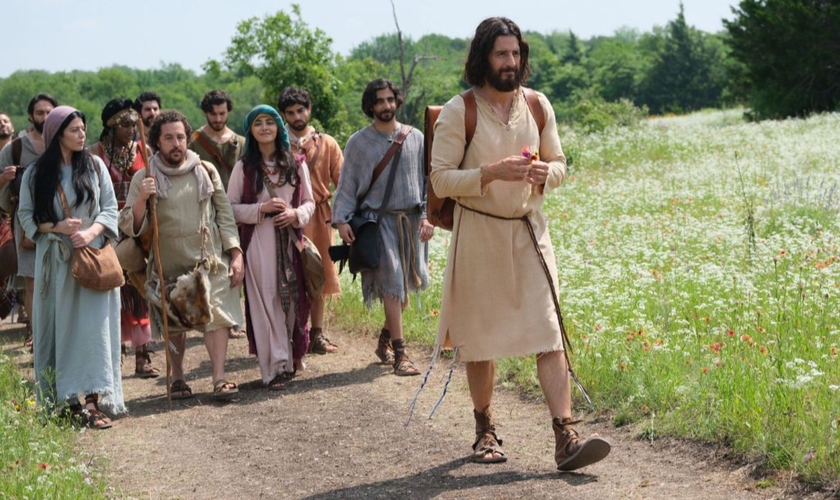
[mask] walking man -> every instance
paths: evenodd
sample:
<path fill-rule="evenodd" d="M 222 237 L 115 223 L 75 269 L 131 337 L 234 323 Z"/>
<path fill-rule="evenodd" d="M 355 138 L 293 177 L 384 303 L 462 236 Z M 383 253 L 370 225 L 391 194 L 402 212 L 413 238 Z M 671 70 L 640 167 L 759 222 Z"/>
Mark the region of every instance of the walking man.
<path fill-rule="evenodd" d="M 371 125 L 358 131 L 351 136 L 345 148 L 344 161 L 333 207 L 332 224 L 336 226 L 343 241 L 349 244 L 356 239 L 349 223 L 358 210 L 366 219 L 377 219 L 381 252 L 377 269 L 362 270 L 362 293 L 367 306 L 371 307 L 375 299 L 382 300 L 386 319 L 375 353 L 382 363 L 393 365 L 394 373 L 399 376 L 419 375 L 419 371 L 406 354 L 402 323 L 402 311 L 408 304 L 408 292 L 425 289 L 428 284 L 428 241 L 433 235 L 434 228 L 426 219 L 426 186 L 423 164 L 423 134 L 414 128 L 396 122 L 396 111 L 404 100 L 401 92 L 390 80 L 378 79 L 367 84 L 362 97 L 362 111 L 373 120 Z M 399 162 L 391 160 L 378 177 L 373 179 L 374 170 L 394 143 L 401 146 L 395 149 Z M 393 183 L 387 180 L 394 173 Z M 388 192 L 389 183 L 393 188 Z"/>
<path fill-rule="evenodd" d="M 198 154 L 201 160 L 212 163 L 216 167 L 226 192 L 233 167 L 243 154 L 245 142 L 245 138 L 234 133 L 227 125 L 229 114 L 234 108 L 233 101 L 227 92 L 222 90 L 211 90 L 205 94 L 200 104 L 201 110 L 205 113 L 206 124 L 191 134 L 189 148 Z M 240 329 L 241 324 L 230 327 L 229 338 L 234 339 L 246 338 L 246 334 Z"/>
<path fill-rule="evenodd" d="M 499 358 L 536 354 L 538 376 L 551 416 L 555 439 L 555 458 L 558 470 L 574 470 L 606 458 L 611 446 L 597 435 L 583 440 L 573 427 L 570 379 L 559 306 L 556 264 L 549 232 L 541 209 L 546 191 L 558 188 L 566 173 L 565 159 L 558 136 L 553 109 L 544 95 L 522 88 L 531 71 L 528 61 L 529 48 L 516 24 L 509 19 L 496 17 L 484 20 L 475 31 L 463 74 L 471 90 L 451 99 L 442 110 L 435 128 L 430 178 L 437 196 L 455 198 L 454 225 L 444 277 L 437 346 L 446 345 L 448 339 L 466 364 L 467 379 L 474 406 L 476 430 L 472 459 L 480 463 L 503 462 L 507 459 L 497 435 L 491 409 L 495 377 L 495 360 Z M 466 126 L 468 112 L 476 126 L 467 150 Z M 537 123 L 544 120 L 542 131 Z"/>
<path fill-rule="evenodd" d="M 310 353 L 323 354 L 336 352 L 338 348 L 323 333 L 325 296 L 341 294 L 337 268 L 328 256 L 328 249 L 334 242 L 334 229 L 330 224 L 331 218 L 330 201 L 332 197 L 330 185 L 337 186 L 343 161 L 342 151 L 334 138 L 317 130 L 309 124 L 312 108 L 309 93 L 304 89 L 287 87 L 282 93 L 278 103 L 278 108 L 286 121 L 293 153 L 305 156 L 310 175 L 313 195 L 316 205 L 314 214 L 303 230 L 305 235 L 312 240 L 322 257 L 325 277 L 324 293 L 319 297 L 312 298 L 311 310 Z"/>
<path fill-rule="evenodd" d="M 164 277 L 168 279 L 180 277 L 193 272 L 199 264 L 207 272 L 209 301 L 200 301 L 198 290 L 192 290 L 189 313 L 211 318 L 209 323 L 192 328 L 169 321 L 171 340 L 176 350 L 172 354 L 172 399 L 190 398 L 193 392 L 186 382 L 183 366 L 187 330 L 193 329 L 202 330 L 212 369 L 213 397 L 223 400 L 238 392 L 237 384 L 226 380 L 225 367 L 229 328 L 242 322 L 239 288 L 244 276 L 244 264 L 233 212 L 219 175 L 212 164 L 201 161 L 196 153 L 186 149 L 191 129 L 185 117 L 177 111 L 165 111 L 155 120 L 149 133 L 150 144 L 156 153 L 150 160 L 153 176 L 146 178 L 146 169 L 138 171 L 132 179 L 125 207 L 120 212 L 119 227 L 128 237 L 137 237 L 148 229 L 150 222 L 146 209 L 149 196 L 156 196 L 160 252 Z M 162 322 L 160 308 L 149 302 L 153 328 L 159 335 Z M 155 257 L 151 254 L 147 268 L 147 279 L 152 282 L 157 276 Z M 170 312 L 175 304 L 169 303 Z"/>

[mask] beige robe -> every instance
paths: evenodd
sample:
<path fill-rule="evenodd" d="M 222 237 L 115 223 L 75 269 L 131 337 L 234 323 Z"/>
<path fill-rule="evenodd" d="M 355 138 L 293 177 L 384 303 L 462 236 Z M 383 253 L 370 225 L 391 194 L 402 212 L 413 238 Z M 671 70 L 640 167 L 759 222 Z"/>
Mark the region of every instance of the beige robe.
<path fill-rule="evenodd" d="M 168 280 L 193 270 L 196 264 L 201 258 L 201 241 L 200 226 L 203 218 L 211 233 L 206 251 L 217 265 L 212 267 L 209 277 L 211 287 L 210 302 L 214 320 L 200 330 L 206 333 L 222 327 L 230 327 L 244 322 L 240 301 L 239 288 L 231 289 L 229 276 L 230 250 L 234 248 L 240 249 L 238 233 L 231 206 L 218 173 L 212 164 L 205 163 L 214 186 L 214 193 L 208 202 L 199 204 L 194 173 L 169 177 L 171 184 L 167 198 L 159 200 L 156 208 L 160 239 L 160 252 L 164 276 Z M 148 210 L 139 233 L 134 231 L 134 219 L 132 208 L 139 195 L 140 184 L 145 176 L 145 168 L 133 175 L 125 207 L 120 211 L 119 228 L 127 235 L 133 237 L 149 229 L 150 220 Z M 156 268 L 153 251 L 147 266 L 147 280 Z M 176 327 L 169 322 L 170 333 L 180 333 L 188 330 Z M 153 333 L 160 336 L 159 325 L 152 320 Z M 199 165 L 194 168 L 205 168 Z"/>
<path fill-rule="evenodd" d="M 547 121 L 540 137 L 536 123 L 521 92 L 517 92 L 508 123 L 503 123 L 487 101 L 476 94 L 478 120 L 474 136 L 465 157 L 464 100 L 458 95 L 445 105 L 436 124 L 432 153 L 430 178 L 437 195 L 451 197 L 464 206 L 506 218 L 529 216 L 553 282 L 550 286 L 526 225 L 522 220 L 500 220 L 463 209 L 456 204 L 453 230 L 445 272 L 436 344 L 443 347 L 448 333 L 452 346 L 458 347 L 462 361 L 481 361 L 563 349 L 562 337 L 549 286 L 558 290 L 556 265 L 551 241 L 541 209 L 546 191 L 559 187 L 565 175 L 565 160 L 557 132 L 554 112 L 545 96 L 538 94 Z M 544 190 L 524 182 L 492 181 L 482 192 L 479 167 L 521 153 L 523 146 L 530 146 L 532 151 L 539 147 L 541 159 L 550 164 L 549 175 Z"/>

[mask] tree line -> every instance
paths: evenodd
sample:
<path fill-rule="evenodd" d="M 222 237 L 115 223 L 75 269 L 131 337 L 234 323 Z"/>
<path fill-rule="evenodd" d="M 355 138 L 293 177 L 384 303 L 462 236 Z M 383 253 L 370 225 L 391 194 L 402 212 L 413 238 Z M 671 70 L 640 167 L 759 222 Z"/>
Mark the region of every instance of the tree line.
<path fill-rule="evenodd" d="M 742 0 L 720 33 L 706 33 L 687 24 L 682 5 L 668 24 L 643 33 L 633 29 L 619 29 L 612 35 L 581 39 L 571 31 L 526 32 L 534 74 L 527 85 L 545 93 L 553 104 L 559 123 L 586 131 L 596 131 L 612 125 L 630 125 L 649 114 L 684 113 L 701 109 L 744 105 L 753 118 L 779 118 L 837 109 L 840 92 L 837 75 L 840 64 L 840 5 L 834 0 Z M 93 141 L 101 129 L 100 110 L 109 99 L 135 96 L 147 89 L 161 94 L 164 108 L 181 109 L 195 126 L 205 122 L 198 105 L 205 91 L 218 87 L 229 91 L 236 105 L 229 124 L 237 131 L 249 107 L 262 102 L 275 105 L 281 90 L 288 85 L 305 86 L 313 97 L 313 117 L 317 125 L 344 142 L 351 133 L 370 122 L 360 109 L 360 94 L 368 80 L 386 76 L 408 93 L 399 120 L 421 127 L 425 105 L 442 103 L 466 88 L 461 75 L 470 40 L 430 34 L 415 41 L 399 32 L 380 35 L 355 47 L 346 57 L 333 52 L 328 34 L 307 24 L 300 6 L 294 4 L 289 11 L 241 21 L 222 58 L 207 60 L 200 75 L 173 62 L 148 71 L 117 65 L 95 71 L 48 72 L 24 69 L 0 80 L 0 108 L 5 108 L 19 129 L 26 125 L 25 105 L 34 94 L 46 91 L 88 115 L 89 135 Z"/>

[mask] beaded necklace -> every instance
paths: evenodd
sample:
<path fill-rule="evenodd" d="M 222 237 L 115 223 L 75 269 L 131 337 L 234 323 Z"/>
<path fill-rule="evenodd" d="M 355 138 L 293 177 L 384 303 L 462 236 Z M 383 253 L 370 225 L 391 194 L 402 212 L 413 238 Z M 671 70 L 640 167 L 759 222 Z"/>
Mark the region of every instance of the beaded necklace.
<path fill-rule="evenodd" d="M 104 142 L 105 150 L 106 154 L 110 160 L 110 164 L 119 172 L 124 175 L 134 162 L 136 154 L 136 144 L 134 141 L 127 147 L 120 148 L 117 152 L 112 139 L 107 139 L 102 142 Z"/>
<path fill-rule="evenodd" d="M 286 184 L 287 180 L 285 175 L 283 175 L 279 167 L 274 171 L 272 173 L 265 161 L 261 161 L 261 169 L 264 175 L 264 181 L 271 186 L 275 188 L 279 188 Z M 276 174 L 280 173 L 279 179 L 276 183 L 269 177 Z"/>

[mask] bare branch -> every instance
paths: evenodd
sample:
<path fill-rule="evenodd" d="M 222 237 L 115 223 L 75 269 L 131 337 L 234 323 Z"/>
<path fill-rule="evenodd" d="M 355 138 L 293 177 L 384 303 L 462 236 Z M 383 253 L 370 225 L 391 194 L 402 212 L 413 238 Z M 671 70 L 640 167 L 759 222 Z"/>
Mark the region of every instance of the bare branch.
<path fill-rule="evenodd" d="M 399 48 L 399 59 L 402 83 L 402 89 L 407 96 L 408 91 L 407 84 L 410 85 L 410 83 L 406 77 L 404 61 L 404 45 L 401 30 L 398 21 L 394 0 L 391 0 L 392 10 L 395 23 L 397 29 L 397 33 Z"/>

